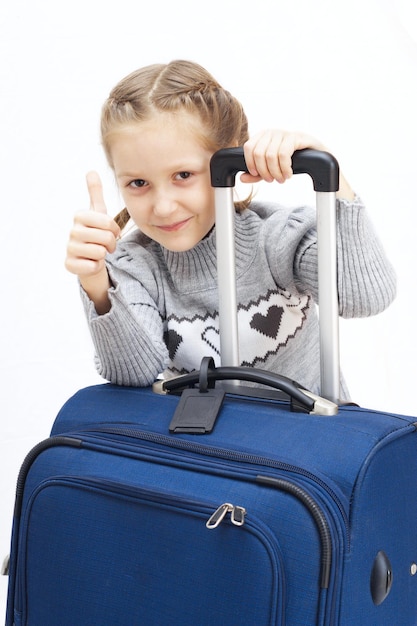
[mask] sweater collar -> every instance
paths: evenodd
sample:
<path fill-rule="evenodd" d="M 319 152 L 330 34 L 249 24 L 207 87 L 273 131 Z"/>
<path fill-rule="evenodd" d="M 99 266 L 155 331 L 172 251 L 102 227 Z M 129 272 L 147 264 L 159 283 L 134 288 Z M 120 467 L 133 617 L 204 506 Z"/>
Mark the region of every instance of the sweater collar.
<path fill-rule="evenodd" d="M 217 280 L 216 239 L 216 227 L 214 227 L 209 234 L 191 249 L 184 252 L 173 252 L 161 247 L 161 252 L 165 260 L 166 265 L 171 275 L 182 276 L 186 278 L 199 276 L 203 282 Z M 261 221 L 253 211 L 247 209 L 241 213 L 237 213 L 235 217 L 235 245 L 236 271 L 238 276 L 244 272 L 255 254 L 258 240 L 258 233 Z"/>

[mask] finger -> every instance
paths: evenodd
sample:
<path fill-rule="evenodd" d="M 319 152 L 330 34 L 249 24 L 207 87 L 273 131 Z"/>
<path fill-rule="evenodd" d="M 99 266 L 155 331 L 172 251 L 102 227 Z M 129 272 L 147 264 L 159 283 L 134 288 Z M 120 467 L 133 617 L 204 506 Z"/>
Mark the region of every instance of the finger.
<path fill-rule="evenodd" d="M 65 260 L 65 266 L 68 271 L 80 277 L 84 277 L 93 276 L 99 273 L 105 266 L 104 260 L 100 260 L 96 261 L 92 259 L 77 257 L 66 256 L 68 257 Z"/>
<path fill-rule="evenodd" d="M 256 135 L 245 144 L 244 149 L 245 157 L 250 175 L 258 176 L 267 181 L 271 181 L 274 179 L 269 170 L 266 156 L 269 145 L 271 141 L 271 134 L 269 130 Z"/>
<path fill-rule="evenodd" d="M 77 212 L 74 216 L 74 224 L 72 236 L 78 240 L 93 241 L 97 243 L 104 237 L 106 242 L 110 235 L 117 239 L 120 235 L 120 228 L 111 216 L 91 210 Z"/>
<path fill-rule="evenodd" d="M 90 210 L 95 211 L 102 213 L 107 213 L 107 209 L 105 203 L 103 194 L 103 190 L 101 180 L 97 172 L 91 171 L 86 175 L 86 179 L 90 201 Z"/>
<path fill-rule="evenodd" d="M 259 175 L 256 169 L 254 156 L 253 151 L 256 144 L 255 138 L 252 138 L 246 142 L 243 147 L 244 149 L 244 156 L 246 165 L 249 175 L 256 177 Z"/>
<path fill-rule="evenodd" d="M 285 136 L 285 132 L 278 130 L 271 133 L 269 142 L 265 150 L 265 160 L 268 173 L 270 178 L 267 180 L 276 180 L 277 182 L 282 183 L 286 180 L 287 176 L 284 168 L 285 164 L 285 148 L 283 152 L 283 143 Z M 280 159 L 283 155 L 284 160 Z M 291 166 L 291 157 L 289 162 Z"/>
<path fill-rule="evenodd" d="M 295 151 L 307 148 L 311 148 L 319 150 L 324 150 L 325 148 L 323 144 L 313 137 L 307 134 L 299 132 L 284 133 L 279 152 L 280 167 L 285 180 L 291 177 L 293 173 L 292 166 L 292 158 Z"/>
<path fill-rule="evenodd" d="M 297 140 L 296 136 L 292 133 L 287 133 L 282 136 L 280 144 L 277 150 L 277 158 L 279 163 L 279 167 L 281 178 L 280 182 L 287 180 L 293 175 L 292 162 L 292 157 L 296 148 Z"/>
<path fill-rule="evenodd" d="M 80 242 L 97 244 L 105 247 L 109 253 L 113 252 L 116 246 L 117 241 L 120 236 L 120 228 L 110 216 L 92 211 L 84 211 L 86 212 L 76 214 L 70 235 L 70 239 Z"/>
<path fill-rule="evenodd" d="M 242 173 L 240 177 L 240 181 L 243 183 L 249 183 L 253 184 L 258 182 L 262 180 L 261 176 L 257 175 L 258 176 L 253 176 L 252 174 L 245 172 L 246 173 Z"/>
<path fill-rule="evenodd" d="M 285 133 L 278 129 L 272 129 L 259 134 L 255 139 L 255 144 L 253 148 L 253 154 L 256 170 L 263 180 L 270 182 L 276 180 L 281 183 L 286 179 L 282 171 L 279 156 L 280 147 Z"/>
<path fill-rule="evenodd" d="M 97 245 L 92 243 L 88 243 L 78 242 L 73 240 L 68 243 L 67 250 L 67 254 L 68 258 L 79 259 L 88 259 L 93 261 L 97 261 L 104 260 L 106 257 L 107 251 L 105 247 L 101 245 Z"/>

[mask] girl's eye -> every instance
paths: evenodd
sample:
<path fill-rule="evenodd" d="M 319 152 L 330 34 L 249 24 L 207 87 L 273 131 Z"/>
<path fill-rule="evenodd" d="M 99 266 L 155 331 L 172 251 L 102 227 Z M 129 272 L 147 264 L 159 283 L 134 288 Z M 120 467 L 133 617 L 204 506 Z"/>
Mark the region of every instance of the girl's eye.
<path fill-rule="evenodd" d="M 144 187 L 147 183 L 142 179 L 135 179 L 129 183 L 129 186 L 133 188 L 140 188 Z"/>
<path fill-rule="evenodd" d="M 185 180 L 191 177 L 191 173 L 186 171 L 182 172 L 179 172 L 176 176 L 176 178 L 181 180 Z"/>

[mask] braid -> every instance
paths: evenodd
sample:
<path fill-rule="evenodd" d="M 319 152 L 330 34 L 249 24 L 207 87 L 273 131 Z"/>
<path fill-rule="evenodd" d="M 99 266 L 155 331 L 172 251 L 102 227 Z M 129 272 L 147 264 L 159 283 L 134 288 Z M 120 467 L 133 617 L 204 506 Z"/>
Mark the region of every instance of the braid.
<path fill-rule="evenodd" d="M 201 66 L 193 62 L 178 60 L 165 65 L 155 64 L 135 71 L 122 80 L 111 92 L 102 109 L 101 132 L 104 149 L 111 165 L 111 158 L 108 139 L 118 126 L 143 121 L 149 117 L 156 111 L 165 111 L 174 112 L 180 109 L 198 115 L 206 128 L 206 140 L 215 150 L 235 144 L 243 144 L 248 138 L 248 125 L 246 116 L 240 103 L 212 77 L 210 73 Z"/>
<path fill-rule="evenodd" d="M 114 218 L 114 220 L 119 227 L 122 232 L 123 230 L 128 223 L 130 219 L 130 216 L 128 212 L 127 208 L 123 208 Z"/>

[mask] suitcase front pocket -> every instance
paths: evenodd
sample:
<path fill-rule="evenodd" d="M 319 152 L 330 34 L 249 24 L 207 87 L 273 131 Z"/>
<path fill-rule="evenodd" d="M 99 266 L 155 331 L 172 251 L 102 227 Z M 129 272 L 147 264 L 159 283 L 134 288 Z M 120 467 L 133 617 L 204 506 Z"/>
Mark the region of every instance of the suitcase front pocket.
<path fill-rule="evenodd" d="M 21 624 L 59 624 L 63 626 L 108 624 L 113 626 L 140 625 L 206 626 L 222 624 L 245 626 L 277 626 L 282 624 L 284 587 L 280 550 L 276 540 L 261 522 L 243 514 L 240 504 L 199 502 L 161 491 L 150 491 L 132 486 L 90 478 L 54 478 L 42 483 L 32 497 L 22 529 L 27 550 L 25 567 L 20 566 L 19 570 L 26 573 L 25 580 L 19 580 L 20 599 L 29 599 L 30 615 L 25 615 L 25 606 L 21 605 Z M 215 511 L 223 505 L 231 506 L 214 530 L 209 530 L 206 524 Z"/>

